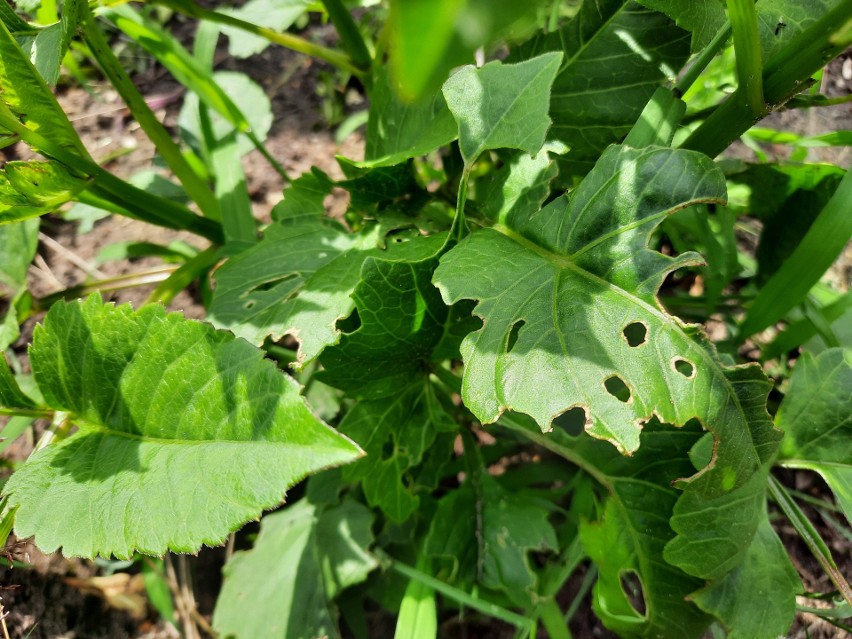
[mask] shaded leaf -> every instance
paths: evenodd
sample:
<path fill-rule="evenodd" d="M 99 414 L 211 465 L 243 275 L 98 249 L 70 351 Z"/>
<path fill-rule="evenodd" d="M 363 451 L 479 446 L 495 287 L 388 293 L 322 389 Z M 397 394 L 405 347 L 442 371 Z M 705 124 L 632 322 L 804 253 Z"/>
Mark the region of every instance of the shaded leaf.
<path fill-rule="evenodd" d="M 537 583 L 537 577 L 529 558 L 530 551 L 556 550 L 557 544 L 555 532 L 548 520 L 549 510 L 547 506 L 519 492 L 505 490 L 495 479 L 486 474 L 467 481 L 459 488 L 449 493 L 440 500 L 424 544 L 424 552 L 433 557 L 448 560 L 453 565 L 451 576 L 466 584 L 476 582 L 487 588 L 504 591 L 517 605 L 528 605 Z"/>
<path fill-rule="evenodd" d="M 68 412 L 79 432 L 38 452 L 12 476 L 4 488 L 11 506 L 17 506 L 16 533 L 22 537 L 35 535 L 37 545 L 48 553 L 61 547 L 66 556 L 131 556 L 135 550 L 158 555 L 168 550 L 195 551 L 203 544 L 216 544 L 237 527 L 283 501 L 285 490 L 311 472 L 357 459 L 360 449 L 315 418 L 298 393 L 298 386 L 246 342 L 153 305 L 134 312 L 127 306 L 104 305 L 96 295 L 84 303 L 57 303 L 34 334 L 30 355 L 34 376 L 49 408 Z"/>
<path fill-rule="evenodd" d="M 345 588 L 363 582 L 378 563 L 367 551 L 373 540 L 371 531 L 372 515 L 368 509 L 353 500 L 346 500 L 338 506 L 322 509 L 302 500 L 278 512 L 264 517 L 259 535 L 252 550 L 236 553 L 224 570 L 225 579 L 214 611 L 213 626 L 222 637 L 257 639 L 314 639 L 319 637 L 340 638 L 332 599 Z"/>
<path fill-rule="evenodd" d="M 465 66 L 444 83 L 443 92 L 449 108 L 458 124 L 460 149 L 466 164 L 470 165 L 482 152 L 489 149 L 510 148 L 523 150 L 535 155 L 544 143 L 551 121 L 547 114 L 552 84 L 562 59 L 562 53 L 553 51 L 511 66 L 495 60 L 480 68 Z"/>
<path fill-rule="evenodd" d="M 605 625 L 623 637 L 649 637 L 679 639 L 701 636 L 711 619 L 686 600 L 687 595 L 704 583 L 663 560 L 663 548 L 676 535 L 667 523 L 679 495 L 671 486 L 671 481 L 692 471 L 687 453 L 701 435 L 699 431 L 656 426 L 643 432 L 641 448 L 631 459 L 620 456 L 610 447 L 585 437 L 570 438 L 560 431 L 553 433 L 554 438 L 572 449 L 574 453 L 596 468 L 596 479 L 604 482 L 610 492 L 602 517 L 598 522 L 580 524 L 580 536 L 585 550 L 598 567 L 599 577 L 594 589 L 593 608 Z M 638 611 L 627 592 L 624 577 L 629 574 L 635 576 L 641 591 L 637 598 L 642 602 Z"/>
<path fill-rule="evenodd" d="M 443 93 L 437 90 L 431 98 L 412 103 L 402 102 L 393 86 L 391 76 L 381 67 L 375 71 L 370 99 L 370 106 L 366 137 L 365 160 L 374 163 L 378 161 L 382 164 L 397 164 L 409 158 L 423 155 L 453 141 L 458 135 L 457 126 L 447 106 Z"/>
<path fill-rule="evenodd" d="M 725 577 L 694 594 L 691 598 L 699 607 L 718 618 L 728 630 L 727 639 L 772 639 L 786 635 L 792 624 L 796 611 L 796 596 L 802 589 L 801 581 L 784 548 L 765 514 L 742 564 L 736 567 Z"/>
<path fill-rule="evenodd" d="M 0 290 L 14 294 L 25 287 L 27 271 L 34 256 L 38 243 L 39 220 L 29 220 L 24 222 L 14 224 L 0 225 Z M 0 195 L 4 191 L 0 185 Z"/>
<path fill-rule="evenodd" d="M 417 482 L 409 470 L 422 463 L 424 453 L 434 444 L 438 431 L 455 430 L 455 423 L 445 412 L 431 385 L 424 377 L 411 383 L 392 397 L 380 400 L 358 402 L 346 415 L 340 425 L 340 430 L 359 444 L 366 453 L 366 457 L 345 469 L 342 476 L 346 482 L 360 482 L 370 506 L 381 508 L 392 521 L 402 522 L 408 519 L 418 506 Z"/>
<path fill-rule="evenodd" d="M 707 46 L 726 21 L 725 0 L 638 0 L 640 4 L 666 15 L 673 19 L 679 27 L 692 33 L 691 49 L 694 53 Z"/>
<path fill-rule="evenodd" d="M 852 523 L 852 349 L 827 349 L 815 357 L 806 352 L 799 359 L 793 371 L 789 389 L 776 417 L 776 425 L 785 432 L 780 453 L 780 462 L 786 466 L 814 470 L 822 476 L 831 488 L 848 520 Z"/>
<path fill-rule="evenodd" d="M 689 55 L 689 34 L 676 26 L 668 17 L 628 0 L 585 0 L 577 15 L 557 31 L 539 35 L 512 51 L 510 61 L 525 60 L 549 51 L 562 51 L 565 55 L 551 92 L 550 115 L 553 121 L 550 135 L 566 144 L 571 149 L 560 162 L 560 175 L 563 182 L 587 173 L 606 146 L 620 141 L 630 130 L 658 86 L 675 75 Z"/>

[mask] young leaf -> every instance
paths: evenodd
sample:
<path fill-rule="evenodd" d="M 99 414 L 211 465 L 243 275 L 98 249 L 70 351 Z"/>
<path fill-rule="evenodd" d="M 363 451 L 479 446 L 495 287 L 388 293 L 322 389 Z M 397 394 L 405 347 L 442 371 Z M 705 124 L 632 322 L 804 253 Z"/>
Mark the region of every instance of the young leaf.
<path fill-rule="evenodd" d="M 796 596 L 802 589 L 801 581 L 784 547 L 764 514 L 744 561 L 721 580 L 712 583 L 690 597 L 701 609 L 713 615 L 723 623 L 728 630 L 727 639 L 773 639 L 786 635 L 793 621 L 796 610 Z"/>
<path fill-rule="evenodd" d="M 553 121 L 551 136 L 565 143 L 571 150 L 560 160 L 560 171 L 563 181 L 587 173 L 606 146 L 620 141 L 630 130 L 658 86 L 675 75 L 689 55 L 689 34 L 679 28 L 666 16 L 647 9 L 630 0 L 585 0 L 578 14 L 558 31 L 539 35 L 512 51 L 509 61 L 525 60 L 549 51 L 563 51 L 565 56 L 553 85 L 549 113 Z"/>
<path fill-rule="evenodd" d="M 691 50 L 696 53 L 707 46 L 726 21 L 725 0 L 638 0 L 639 3 L 651 9 L 665 14 L 675 21 L 679 27 L 692 33 Z"/>
<path fill-rule="evenodd" d="M 471 165 L 482 152 L 489 149 L 510 148 L 523 150 L 532 155 L 536 154 L 544 143 L 551 121 L 547 114 L 552 85 L 563 56 L 553 51 L 511 66 L 495 60 L 478 69 L 467 65 L 457 72 L 444 84 L 443 93 L 450 110 L 458 123 L 460 149 L 466 165 Z"/>
<path fill-rule="evenodd" d="M 319 637 L 340 639 L 332 599 L 345 588 L 363 582 L 378 563 L 367 551 L 373 540 L 371 531 L 372 515 L 368 509 L 353 500 L 345 500 L 341 505 L 320 509 L 302 500 L 278 512 L 263 517 L 260 533 L 252 550 L 236 553 L 224 570 L 225 579 L 214 612 L 213 625 L 220 636 L 241 639 L 271 638 L 312 639 Z"/>
<path fill-rule="evenodd" d="M 49 408 L 68 412 L 79 432 L 38 452 L 10 478 L 5 488 L 11 506 L 17 506 L 16 533 L 23 538 L 35 534 L 36 542 L 47 553 L 61 547 L 67 556 L 130 556 L 136 551 L 159 555 L 168 550 L 192 552 L 204 544 L 220 543 L 228 533 L 282 501 L 287 488 L 311 472 L 357 459 L 360 449 L 317 419 L 299 395 L 298 386 L 246 342 L 153 305 L 134 312 L 127 306 L 104 305 L 96 295 L 84 302 L 55 304 L 35 332 L 30 357 L 36 381 Z"/>
<path fill-rule="evenodd" d="M 548 519 L 549 511 L 547 507 L 521 494 L 506 490 L 488 474 L 466 480 L 464 484 L 441 499 L 424 543 L 424 552 L 431 557 L 448 559 L 452 565 L 452 575 L 464 583 L 477 582 L 487 588 L 504 591 L 517 605 L 528 605 L 537 583 L 537 577 L 528 556 L 531 551 L 554 550 L 557 546 L 556 535 Z"/>
<path fill-rule="evenodd" d="M 776 425 L 785 432 L 780 451 L 780 462 L 784 466 L 814 470 L 822 476 L 833 491 L 848 520 L 852 523 L 852 417 L 852 350 L 835 348 L 824 351 L 815 357 L 805 352 L 795 365 L 789 390 L 776 417 Z"/>

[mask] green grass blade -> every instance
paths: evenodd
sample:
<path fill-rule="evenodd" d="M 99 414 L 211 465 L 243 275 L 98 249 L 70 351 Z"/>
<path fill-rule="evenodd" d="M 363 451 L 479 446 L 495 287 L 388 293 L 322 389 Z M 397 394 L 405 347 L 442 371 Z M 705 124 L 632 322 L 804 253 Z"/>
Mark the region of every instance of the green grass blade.
<path fill-rule="evenodd" d="M 458 603 L 471 608 L 489 616 L 520 628 L 528 628 L 531 624 L 530 620 L 520 615 L 495 604 L 447 584 L 419 570 L 383 554 L 381 560 L 398 573 L 431 588 Z"/>
<path fill-rule="evenodd" d="M 437 615 L 434 589 L 416 579 L 411 579 L 405 591 L 397 620 L 394 639 L 436 639 L 438 635 Z M 417 569 L 425 572 L 429 572 L 429 560 L 421 556 L 418 561 Z"/>
<path fill-rule="evenodd" d="M 128 5 L 114 7 L 106 14 L 121 30 L 138 43 L 156 59 L 182 84 L 197 94 L 202 102 L 221 115 L 240 132 L 246 135 L 277 172 L 286 180 L 288 177 L 279 163 L 274 160 L 261 141 L 252 132 L 251 124 L 241 110 L 221 87 L 216 82 L 212 75 L 212 71 L 189 53 L 174 37 L 146 16 L 135 11 Z"/>
<path fill-rule="evenodd" d="M 158 119 L 119 62 L 113 53 L 89 9 L 82 22 L 84 38 L 90 49 L 94 58 L 127 105 L 133 115 L 186 190 L 187 194 L 195 201 L 206 216 L 215 220 L 220 220 L 218 203 L 212 191 L 202 178 L 194 171 L 169 133 Z"/>
<path fill-rule="evenodd" d="M 815 558 L 834 584 L 847 603 L 852 604 L 852 589 L 838 568 L 829 549 L 812 524 L 789 494 L 784 486 L 770 474 L 768 486 L 770 494 L 807 546 Z"/>
<path fill-rule="evenodd" d="M 783 318 L 785 314 L 804 299 L 808 292 L 819 280 L 844 248 L 852 235 L 852 217 L 849 213 L 849 204 L 852 200 L 852 171 L 847 171 L 837 190 L 818 216 L 792 255 L 764 286 L 751 305 L 739 331 L 739 339 L 742 340 L 764 329 Z"/>
<path fill-rule="evenodd" d="M 736 59 L 739 92 L 751 112 L 757 114 L 764 111 L 764 103 L 762 79 L 761 45 L 758 30 L 757 12 L 753 0 L 728 0 L 727 5 L 733 33 L 733 37 Z"/>

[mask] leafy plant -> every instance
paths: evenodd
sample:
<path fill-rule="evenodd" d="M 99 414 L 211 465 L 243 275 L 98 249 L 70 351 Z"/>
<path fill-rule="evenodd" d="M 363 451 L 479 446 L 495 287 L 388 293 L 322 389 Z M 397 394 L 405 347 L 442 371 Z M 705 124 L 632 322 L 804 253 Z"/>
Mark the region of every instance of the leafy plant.
<path fill-rule="evenodd" d="M 6 348 L 29 313 L 48 310 L 28 352 L 37 389 L 22 387 L 10 367 L 0 366 L 2 413 L 51 420 L 50 437 L 3 486 L 4 523 L 45 550 L 90 557 L 196 551 L 282 504 L 285 491 L 312 474 L 283 510 L 264 516 L 255 545 L 230 559 L 212 624 L 223 637 L 339 637 L 341 622 L 357 637 L 369 634 L 363 610 L 379 605 L 397 617 L 396 636 L 438 636 L 438 619 L 461 607 L 517 627 L 517 636 L 570 637 L 559 594 L 588 562 L 594 613 L 622 637 L 700 637 L 709 627 L 730 637 L 775 637 L 789 630 L 803 586 L 769 520 L 771 498 L 806 542 L 837 588 L 826 596 L 852 604 L 852 593 L 828 548 L 772 469 L 795 468 L 820 472 L 850 518 L 849 416 L 852 412 L 852 343 L 832 324 L 847 315 L 849 295 L 819 282 L 850 237 L 850 173 L 817 163 L 746 164 L 714 159 L 763 117 L 788 102 L 815 108 L 831 99 L 804 93 L 824 65 L 852 42 L 851 2 L 597 0 L 573 3 L 401 2 L 373 10 L 385 23 L 377 35 L 359 25 L 338 0 L 286 3 L 272 10 L 257 0 L 236 11 L 203 8 L 187 0 L 163 0 L 162 4 L 201 21 L 192 53 L 145 11 L 66 0 L 57 34 L 49 39 L 5 5 L 0 14 L 0 133 L 44 155 L 44 161 L 6 163 L 0 182 L 0 215 L 7 224 L 2 278 L 12 302 L 2 332 Z M 250 56 L 271 42 L 320 58 L 360 84 L 371 99 L 364 161 L 340 158 L 341 180 L 315 169 L 292 180 L 262 143 L 271 119 L 247 77 L 212 72 L 212 59 L 220 27 L 228 34 L 233 55 Z M 35 250 L 36 218 L 72 202 L 194 233 L 212 243 L 206 250 L 136 247 L 181 262 L 139 310 L 103 303 L 106 281 L 27 303 L 22 271 Z M 73 36 L 81 38 L 181 184 L 154 192 L 119 179 L 94 163 L 48 87 Z M 189 90 L 177 142 L 157 120 L 109 48 L 99 18 L 106 18 L 156 58 Z M 239 158 L 255 147 L 290 184 L 259 235 Z M 167 314 L 161 305 L 196 279 L 203 283 L 211 325 Z M 283 31 L 314 9 L 330 20 L 340 34 L 340 52 Z M 748 139 L 797 145 L 848 144 L 849 135 L 780 138 L 755 128 Z M 738 249 L 736 232 L 749 215 L 764 220 L 755 255 Z M 342 219 L 330 219 L 323 203 L 335 188 L 347 191 L 350 205 Z M 54 62 L 40 67 L 25 47 L 33 35 Z M 700 325 L 713 317 L 728 336 L 713 342 Z M 472 65 L 475 52 L 491 53 L 507 46 L 505 59 Z M 839 625 L 845 607 L 820 613 Z M 336 431 L 311 412 L 312 402 Z"/>

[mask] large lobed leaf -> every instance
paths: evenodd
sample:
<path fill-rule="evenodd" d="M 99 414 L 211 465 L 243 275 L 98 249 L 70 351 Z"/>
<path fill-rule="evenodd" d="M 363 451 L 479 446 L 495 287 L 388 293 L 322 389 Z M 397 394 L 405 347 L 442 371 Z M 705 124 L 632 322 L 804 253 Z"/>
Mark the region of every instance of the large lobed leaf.
<path fill-rule="evenodd" d="M 474 232 L 443 257 L 434 278 L 447 304 L 473 298 L 484 326 L 466 338 L 461 349 L 465 362 L 462 395 L 465 403 L 482 422 L 493 422 L 507 409 L 531 415 L 545 432 L 557 416 L 577 406 L 586 412 L 586 431 L 630 454 L 638 448 L 642 425 L 652 417 L 680 426 L 696 416 L 716 439 L 715 457 L 706 469 L 679 486 L 685 489 L 675 508 L 671 526 L 680 534 L 668 544 L 667 559 L 691 574 L 707 578 L 722 576 L 741 560 L 756 529 L 763 496 L 766 469 L 777 440 L 764 407 L 769 384 L 758 368 L 724 369 L 698 332 L 660 310 L 655 295 L 667 273 L 684 264 L 697 262 L 695 253 L 671 258 L 646 248 L 649 235 L 667 215 L 694 202 L 724 199 L 724 177 L 704 155 L 662 148 L 610 147 L 578 188 L 536 213 L 510 215 L 504 224 Z"/>
<path fill-rule="evenodd" d="M 512 51 L 510 61 L 526 60 L 547 52 L 560 51 L 565 55 L 556 77 L 550 99 L 550 115 L 554 123 L 550 134 L 572 149 L 560 162 L 560 171 L 563 181 L 587 173 L 606 146 L 620 141 L 628 133 L 657 87 L 675 75 L 689 55 L 689 34 L 676 26 L 668 17 L 628 0 L 585 0 L 577 15 L 557 31 L 539 35 Z"/>
<path fill-rule="evenodd" d="M 34 376 L 49 408 L 66 412 L 79 430 L 69 438 L 39 451 L 9 479 L 5 489 L 11 507 L 17 507 L 15 531 L 22 537 L 34 535 L 41 549 L 52 552 L 61 546 L 66 555 L 129 557 L 134 552 L 196 551 L 202 544 L 220 543 L 227 534 L 283 500 L 286 489 L 311 472 L 357 459 L 361 450 L 315 417 L 299 394 L 299 387 L 245 341 L 151 305 L 133 313 L 129 306 L 105 305 L 94 295 L 86 303 L 57 303 L 34 333 L 30 355 Z"/>
<path fill-rule="evenodd" d="M 805 352 L 794 367 L 789 390 L 776 417 L 776 425 L 785 432 L 780 451 L 782 465 L 813 470 L 821 474 L 834 493 L 847 519 L 852 523 L 852 349 L 833 348 L 824 351 L 815 357 Z"/>

